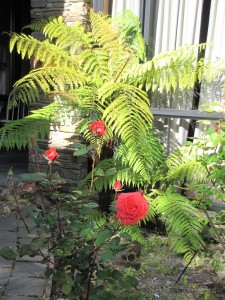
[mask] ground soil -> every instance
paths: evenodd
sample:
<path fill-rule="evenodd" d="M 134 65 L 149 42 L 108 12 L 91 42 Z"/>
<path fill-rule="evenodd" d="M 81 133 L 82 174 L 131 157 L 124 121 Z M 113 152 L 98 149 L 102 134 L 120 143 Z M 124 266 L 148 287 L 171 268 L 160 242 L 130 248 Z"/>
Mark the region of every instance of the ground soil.
<path fill-rule="evenodd" d="M 183 300 L 201 299 L 208 300 L 225 299 L 225 254 L 220 244 L 214 243 L 209 243 L 207 253 L 197 255 L 193 261 L 186 270 L 178 282 L 177 281 L 187 264 L 180 255 L 177 255 L 172 252 L 168 246 L 168 241 L 165 236 L 149 233 L 149 245 L 142 250 L 140 257 L 133 262 L 134 271 L 136 266 L 139 270 L 134 272 L 140 279 L 139 290 L 142 291 L 139 298 L 133 298 L 140 300 L 162 299 L 169 300 Z M 124 299 L 134 299 L 129 297 Z M 138 262 L 141 264 L 139 269 Z"/>

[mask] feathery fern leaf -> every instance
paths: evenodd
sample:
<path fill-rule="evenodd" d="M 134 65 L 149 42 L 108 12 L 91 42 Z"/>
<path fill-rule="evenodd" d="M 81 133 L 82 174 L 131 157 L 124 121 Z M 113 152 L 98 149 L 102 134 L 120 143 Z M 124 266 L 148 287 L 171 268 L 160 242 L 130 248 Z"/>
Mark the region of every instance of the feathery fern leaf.
<path fill-rule="evenodd" d="M 168 236 L 171 242 L 172 249 L 178 253 L 183 253 L 186 258 L 190 257 L 194 251 L 201 249 L 204 245 L 204 243 L 201 235 L 203 230 L 204 225 L 201 221 L 197 210 L 193 207 L 188 199 L 184 197 L 179 194 L 168 191 L 164 195 L 160 195 L 153 201 L 153 205 L 157 213 L 161 215 L 162 220 L 166 222 L 167 226 Z"/>
<path fill-rule="evenodd" d="M 93 40 L 92 39 L 90 35 L 86 33 L 84 27 L 79 23 L 77 23 L 71 26 L 69 26 L 64 22 L 63 21 L 62 17 L 58 17 L 60 18 L 54 19 L 50 22 L 43 28 L 43 32 L 50 40 L 55 42 L 56 46 L 60 48 L 61 49 L 69 49 L 69 51 L 70 55 L 74 55 L 80 51 L 80 49 L 83 49 L 92 47 Z"/>
<path fill-rule="evenodd" d="M 109 74 L 108 62 L 109 58 L 108 52 L 98 48 L 96 49 L 87 49 L 81 52 L 79 56 L 81 64 L 81 68 L 90 76 L 95 80 L 98 86 L 100 86 L 105 82 L 108 80 Z"/>
<path fill-rule="evenodd" d="M 197 150 L 196 146 L 189 146 L 185 147 L 182 147 L 177 150 L 176 150 L 167 158 L 166 163 L 168 167 L 168 172 L 166 178 L 173 181 L 174 180 L 179 183 L 182 184 L 186 179 L 189 183 L 190 182 L 200 183 L 207 180 L 208 174 L 206 168 L 202 165 L 200 161 L 197 160 L 197 156 L 196 152 Z"/>
<path fill-rule="evenodd" d="M 110 53 L 110 55 L 122 53 L 121 52 L 125 49 L 123 41 L 118 38 L 118 31 L 111 26 L 109 18 L 101 13 L 97 14 L 92 10 L 90 12 L 90 19 L 92 31 L 92 35 L 97 44 Z"/>
<path fill-rule="evenodd" d="M 132 241 L 136 241 L 143 245 L 145 245 L 147 242 L 142 233 L 142 231 L 140 227 L 136 226 L 124 226 L 120 229 L 120 233 L 124 233 L 129 234 L 129 235 L 132 240 Z"/>
<path fill-rule="evenodd" d="M 203 48 L 206 46 L 203 44 L 196 46 L 197 45 L 191 46 L 183 47 L 176 50 L 160 54 L 156 56 L 151 60 L 143 64 L 135 65 L 124 75 L 123 80 L 125 81 L 141 87 L 145 86 L 146 92 L 150 89 L 155 90 L 159 88 L 161 92 L 166 87 L 167 92 L 171 90 L 175 91 L 178 87 L 181 89 L 189 88 L 193 88 L 197 78 L 198 74 L 198 68 L 200 68 L 200 65 L 198 65 L 197 56 L 198 50 Z"/>
<path fill-rule="evenodd" d="M 7 149 L 12 149 L 16 147 L 19 149 L 25 148 L 29 144 L 31 136 L 35 141 L 39 138 L 43 139 L 47 137 L 49 133 L 49 126 L 52 114 L 59 108 L 54 102 L 48 106 L 44 108 L 35 111 L 30 115 L 22 119 L 8 122 L 3 126 L 5 127 L 0 128 L 0 148 L 4 147 Z"/>
<path fill-rule="evenodd" d="M 146 47 L 144 39 L 142 35 L 141 29 L 140 22 L 139 18 L 131 11 L 129 10 L 124 10 L 121 14 L 116 17 L 112 19 L 112 23 L 117 25 L 119 28 L 120 35 L 124 41 L 125 44 L 134 49 L 137 53 L 137 55 L 141 61 L 146 61 Z"/>
<path fill-rule="evenodd" d="M 41 33 L 42 33 L 45 26 L 55 18 L 51 16 L 46 19 L 40 19 L 34 22 L 23 27 L 23 31 L 25 29 L 29 29 L 33 31 L 35 31 Z"/>
<path fill-rule="evenodd" d="M 16 105 L 19 100 L 27 104 L 36 101 L 39 95 L 40 90 L 46 95 L 50 93 L 53 89 L 57 91 L 63 91 L 69 88 L 73 89 L 74 87 L 82 85 L 86 82 L 85 76 L 80 72 L 72 70 L 66 67 L 45 67 L 37 69 L 32 71 L 21 79 L 17 81 L 11 94 L 10 100 L 12 105 Z"/>
<path fill-rule="evenodd" d="M 141 146 L 139 150 L 139 155 L 141 154 L 145 159 L 146 167 L 149 171 L 149 175 L 152 180 L 155 176 L 155 172 L 159 165 L 163 160 L 164 155 L 163 154 L 163 148 L 158 138 L 154 132 L 149 127 L 149 132 L 145 135 L 147 136 L 142 136 L 142 142 Z M 122 143 L 120 143 L 116 151 L 115 156 L 115 160 L 119 159 L 121 160 L 123 165 L 129 167 L 130 157 L 131 156 L 133 155 L 126 146 Z"/>
<path fill-rule="evenodd" d="M 134 171 L 142 175 L 148 181 L 148 171 L 146 167 L 145 158 L 141 155 L 140 150 L 142 146 L 143 140 L 148 132 L 152 122 L 153 117 L 149 108 L 149 100 L 147 97 L 146 93 L 139 89 L 131 86 L 120 83 L 116 83 L 110 84 L 103 85 L 99 92 L 99 97 L 102 101 L 103 104 L 109 102 L 103 113 L 103 119 L 112 130 L 112 131 L 126 146 L 130 153 L 129 162 Z"/>

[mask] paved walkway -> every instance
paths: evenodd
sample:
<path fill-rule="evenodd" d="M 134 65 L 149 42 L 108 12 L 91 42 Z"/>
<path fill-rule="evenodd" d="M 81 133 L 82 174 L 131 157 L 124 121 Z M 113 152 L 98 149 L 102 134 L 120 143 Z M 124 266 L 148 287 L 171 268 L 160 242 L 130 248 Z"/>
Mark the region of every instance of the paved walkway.
<path fill-rule="evenodd" d="M 47 265 L 44 261 L 42 256 L 38 255 L 34 257 L 27 256 L 21 257 L 17 256 L 14 260 L 7 260 L 1 257 L 0 258 L 0 300 L 35 300 L 39 299 L 42 300 L 49 299 L 50 287 L 50 281 L 45 278 L 44 274 Z M 20 245 L 29 242 L 27 235 L 27 231 L 22 221 L 14 211 L 9 214 L 8 218 L 0 215 L 0 249 L 10 246 L 13 250 L 17 252 Z M 15 152 L 7 153 L 0 153 L 0 185 L 4 184 L 9 167 L 13 166 L 17 174 L 23 172 L 27 169 L 26 164 L 28 162 L 20 157 L 24 158 L 24 154 Z M 25 207 L 23 210 L 23 216 L 32 208 Z"/>
<path fill-rule="evenodd" d="M 43 261 L 43 256 L 37 255 L 33 257 L 27 256 L 19 257 L 18 255 L 15 260 L 7 260 L 1 257 L 0 258 L 0 300 L 18 300 L 49 299 L 49 283 L 44 274 L 47 265 Z M 26 236 L 27 232 L 22 222 L 14 211 L 6 218 L 1 217 L 0 222 L 0 248 L 6 247 L 10 246 L 15 252 L 20 245 L 29 241 Z"/>

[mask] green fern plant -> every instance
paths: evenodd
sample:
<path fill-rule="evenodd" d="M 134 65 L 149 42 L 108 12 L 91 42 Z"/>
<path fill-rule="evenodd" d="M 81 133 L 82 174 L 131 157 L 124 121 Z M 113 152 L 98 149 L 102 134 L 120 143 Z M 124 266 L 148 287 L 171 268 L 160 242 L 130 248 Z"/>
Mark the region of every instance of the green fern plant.
<path fill-rule="evenodd" d="M 175 252 L 184 254 L 184 258 L 188 260 L 192 257 L 194 253 L 204 247 L 204 242 L 202 236 L 203 229 L 205 225 L 204 219 L 200 217 L 200 215 L 198 211 L 191 203 L 187 198 L 173 191 L 173 189 L 169 188 L 165 192 L 161 192 L 153 191 L 150 195 L 150 199 L 154 194 L 157 197 L 152 198 L 152 202 L 153 208 L 155 212 L 161 215 L 161 219 L 165 222 L 168 235 L 171 247 Z"/>
<path fill-rule="evenodd" d="M 27 27 L 43 34 L 44 39 L 40 41 L 31 36 L 25 34 L 10 33 L 10 51 L 16 51 L 24 58 L 32 59 L 36 68 L 27 75 L 16 82 L 10 96 L 10 103 L 13 108 L 20 101 L 28 104 L 36 102 L 42 94 L 52 102 L 56 94 L 60 104 L 78 110 L 83 120 L 80 129 L 86 139 L 92 144 L 96 142 L 90 134 L 88 125 L 95 120 L 101 120 L 105 122 L 108 134 L 103 137 L 103 143 L 98 143 L 99 153 L 108 139 L 118 142 L 113 158 L 99 163 L 93 172 L 87 176 L 81 184 L 84 189 L 89 190 L 91 185 L 93 190 L 98 191 L 112 187 L 113 183 L 118 179 L 130 185 L 146 187 L 155 177 L 156 172 L 164 157 L 162 147 L 158 138 L 154 135 L 153 120 L 148 92 L 158 90 L 175 91 L 179 89 L 193 88 L 197 78 L 201 82 L 204 67 L 210 68 L 210 64 L 197 60 L 197 52 L 206 46 L 204 45 L 188 46 L 177 50 L 161 54 L 145 62 L 144 43 L 140 35 L 139 22 L 125 22 L 130 19 L 130 14 L 122 16 L 125 20 L 112 23 L 110 18 L 100 13 L 95 13 L 91 10 L 88 26 L 78 23 L 73 26 L 67 26 L 61 17 L 38 22 Z M 59 109 L 57 105 L 52 104 L 36 111 L 24 119 L 8 123 L 0 129 L 1 147 L 24 147 L 29 143 L 30 135 L 36 137 L 42 137 L 47 134 L 47 126 L 52 120 L 56 121 Z M 196 247 L 197 242 L 202 243 L 199 237 L 200 227 L 193 221 L 193 233 L 184 234 L 188 226 L 185 222 L 186 212 L 189 208 L 189 203 L 179 206 L 179 218 L 170 218 L 170 227 L 175 235 L 179 232 L 175 230 L 175 225 L 182 225 L 179 233 L 185 237 L 188 242 L 182 246 L 175 245 L 181 252 L 189 247 Z M 175 217 L 176 203 L 184 203 L 177 195 L 172 202 L 168 200 L 168 205 L 164 205 L 164 210 L 158 205 L 157 209 L 169 218 L 168 211 L 172 212 Z M 168 179 L 180 177 L 182 170 L 174 171 L 171 157 L 171 168 L 168 174 Z M 205 74 L 210 80 L 217 75 L 215 71 Z M 190 244 L 192 234 L 196 244 Z M 191 175 L 187 171 L 183 177 Z M 165 199 L 172 197 L 166 195 Z"/>

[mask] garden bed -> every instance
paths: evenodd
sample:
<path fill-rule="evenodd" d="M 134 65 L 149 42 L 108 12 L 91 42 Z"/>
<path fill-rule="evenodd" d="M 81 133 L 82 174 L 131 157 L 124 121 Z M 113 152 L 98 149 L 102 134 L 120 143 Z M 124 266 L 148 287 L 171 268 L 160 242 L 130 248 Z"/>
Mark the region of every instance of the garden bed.
<path fill-rule="evenodd" d="M 155 299 L 168 300 L 192 300 L 196 299 L 209 300 L 217 300 L 225 299 L 225 288 L 224 284 L 225 274 L 225 262 L 223 250 L 220 244 L 209 244 L 207 254 L 201 254 L 196 256 L 195 260 L 187 269 L 177 284 L 176 282 L 179 276 L 185 267 L 187 263 L 183 261 L 182 256 L 174 254 L 168 247 L 168 241 L 166 237 L 148 231 L 149 246 L 142 247 L 141 254 L 132 261 L 136 253 L 139 253 L 139 247 L 135 248 L 129 252 L 119 256 L 111 262 L 120 270 L 124 270 L 127 275 L 137 275 L 140 279 L 138 290 L 134 290 L 128 293 L 126 290 L 122 291 L 118 291 L 118 300 L 151 300 Z M 57 285 L 53 285 L 51 300 L 67 299 L 58 293 Z"/>

